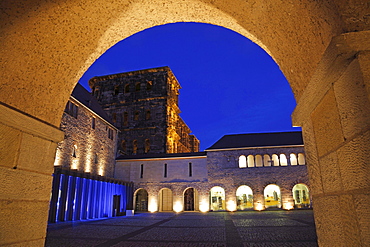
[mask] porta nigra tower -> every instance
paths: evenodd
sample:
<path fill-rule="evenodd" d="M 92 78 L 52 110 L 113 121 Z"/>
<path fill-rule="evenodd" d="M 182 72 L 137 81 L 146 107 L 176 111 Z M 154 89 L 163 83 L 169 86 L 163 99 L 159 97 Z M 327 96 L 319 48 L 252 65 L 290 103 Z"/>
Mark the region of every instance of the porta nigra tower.
<path fill-rule="evenodd" d="M 122 155 L 132 155 L 148 153 L 178 153 L 195 152 L 199 151 L 199 141 L 194 135 L 190 135 L 191 130 L 179 116 L 180 112 L 178 105 L 178 98 L 180 85 L 169 67 L 161 67 L 150 69 L 130 72 L 96 77 L 90 79 L 89 84 L 94 95 L 111 118 L 114 124 L 120 131 L 118 145 L 118 152 Z"/>

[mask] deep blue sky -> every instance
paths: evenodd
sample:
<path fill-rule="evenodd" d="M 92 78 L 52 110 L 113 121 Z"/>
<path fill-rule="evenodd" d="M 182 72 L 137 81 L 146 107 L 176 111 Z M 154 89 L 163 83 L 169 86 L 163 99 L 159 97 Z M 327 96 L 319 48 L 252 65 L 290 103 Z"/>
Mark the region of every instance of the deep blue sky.
<path fill-rule="evenodd" d="M 181 116 L 201 142 L 201 150 L 208 148 L 224 135 L 229 134 L 288 131 L 297 131 L 301 128 L 293 128 L 290 116 L 295 106 L 295 101 L 290 87 L 284 76 L 277 65 L 267 53 L 258 46 L 243 36 L 230 30 L 217 26 L 199 23 L 176 23 L 151 28 L 135 34 L 118 43 L 101 56 L 85 73 L 79 82 L 89 90 L 88 81 L 90 77 L 164 66 L 169 66 L 182 86 L 179 99 L 179 106 L 182 112 Z"/>

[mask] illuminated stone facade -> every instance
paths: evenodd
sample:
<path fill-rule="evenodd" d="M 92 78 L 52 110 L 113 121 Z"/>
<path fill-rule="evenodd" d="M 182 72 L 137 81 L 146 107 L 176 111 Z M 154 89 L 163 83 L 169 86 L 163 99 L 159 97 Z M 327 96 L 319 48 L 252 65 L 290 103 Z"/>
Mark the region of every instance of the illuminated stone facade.
<path fill-rule="evenodd" d="M 59 166 L 76 170 L 80 172 L 90 173 L 92 175 L 98 175 L 102 176 L 113 177 L 114 171 L 116 143 L 118 130 L 109 121 L 109 119 L 97 102 L 81 85 L 77 84 L 66 106 L 62 119 L 60 128 L 64 133 L 64 140 L 58 144 L 54 166 Z"/>
<path fill-rule="evenodd" d="M 152 153 L 170 153 L 195 152 L 199 151 L 199 142 L 195 136 L 190 134 L 190 129 L 180 117 L 180 110 L 178 106 L 178 98 L 180 85 L 176 78 L 168 67 L 157 68 L 130 72 L 91 78 L 89 84 L 92 89 L 93 95 L 98 99 L 104 110 L 108 113 L 114 124 L 120 131 L 118 145 L 119 153 L 125 155 Z"/>
<path fill-rule="evenodd" d="M 216 143 L 205 152 L 155 155 L 148 154 L 137 156 L 122 156 L 117 159 L 115 174 L 117 178 L 134 182 L 135 186 L 134 206 L 136 210 L 161 211 L 193 211 L 226 210 L 230 211 L 250 209 L 261 210 L 271 207 L 276 207 L 290 210 L 295 207 L 304 208 L 311 207 L 311 202 L 307 169 L 304 156 L 304 149 L 300 131 L 283 133 L 248 134 L 244 135 L 225 136 Z M 164 194 L 171 199 L 163 200 Z M 270 187 L 274 188 L 269 192 Z"/>

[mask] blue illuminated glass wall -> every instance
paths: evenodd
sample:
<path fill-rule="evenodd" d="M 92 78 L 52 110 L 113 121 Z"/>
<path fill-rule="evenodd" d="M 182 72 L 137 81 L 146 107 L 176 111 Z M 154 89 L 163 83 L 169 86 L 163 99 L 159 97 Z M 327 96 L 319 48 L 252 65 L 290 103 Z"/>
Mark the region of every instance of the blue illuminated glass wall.
<path fill-rule="evenodd" d="M 117 216 L 124 215 L 127 209 L 132 209 L 133 189 L 133 184 L 131 183 L 99 176 L 90 176 L 90 174 L 77 172 L 72 170 L 57 168 L 56 167 L 53 176 L 53 181 L 51 198 L 49 212 L 49 222 L 53 223 L 57 222 L 83 220 Z"/>

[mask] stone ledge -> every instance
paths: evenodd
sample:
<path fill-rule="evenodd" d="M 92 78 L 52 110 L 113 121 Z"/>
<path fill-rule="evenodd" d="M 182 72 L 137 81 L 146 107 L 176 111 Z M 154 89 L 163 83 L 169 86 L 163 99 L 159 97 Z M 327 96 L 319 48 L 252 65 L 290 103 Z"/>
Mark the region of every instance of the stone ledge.
<path fill-rule="evenodd" d="M 62 131 L 55 127 L 23 113 L 13 109 L 5 105 L 0 102 L 0 123 L 1 123 L 12 128 L 17 129 L 21 131 L 41 138 L 56 143 L 60 142 L 64 138 L 64 134 Z"/>

